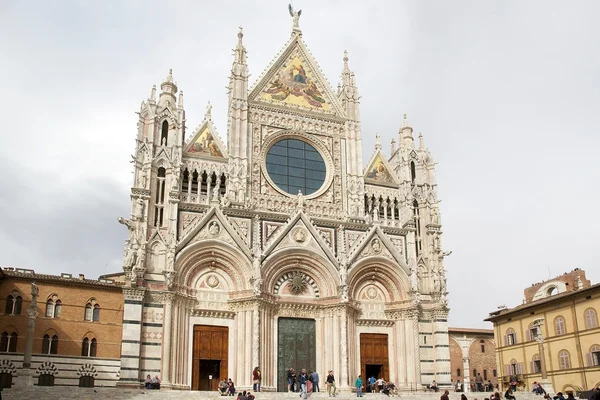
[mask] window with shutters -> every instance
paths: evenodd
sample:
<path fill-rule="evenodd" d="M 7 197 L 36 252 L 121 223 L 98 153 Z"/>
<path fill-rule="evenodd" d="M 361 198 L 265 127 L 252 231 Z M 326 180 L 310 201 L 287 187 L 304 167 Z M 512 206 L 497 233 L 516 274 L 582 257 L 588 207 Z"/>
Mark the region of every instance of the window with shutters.
<path fill-rule="evenodd" d="M 584 312 L 585 324 L 585 329 L 592 329 L 598 327 L 598 323 L 597 314 L 594 308 L 589 308 Z"/>
<path fill-rule="evenodd" d="M 517 344 L 517 339 L 515 331 L 511 328 L 509 328 L 506 332 L 505 341 L 505 345 L 512 345 Z"/>
<path fill-rule="evenodd" d="M 587 366 L 600 366 L 600 345 L 594 344 L 596 345 L 591 346 L 589 352 L 586 356 L 587 360 Z"/>
<path fill-rule="evenodd" d="M 559 353 L 559 368 L 562 369 L 567 369 L 571 368 L 569 351 L 565 350 L 561 350 Z"/>
<path fill-rule="evenodd" d="M 555 335 L 557 335 L 557 336 L 566 334 L 566 328 L 565 319 L 561 316 L 557 316 L 554 321 L 555 329 Z"/>

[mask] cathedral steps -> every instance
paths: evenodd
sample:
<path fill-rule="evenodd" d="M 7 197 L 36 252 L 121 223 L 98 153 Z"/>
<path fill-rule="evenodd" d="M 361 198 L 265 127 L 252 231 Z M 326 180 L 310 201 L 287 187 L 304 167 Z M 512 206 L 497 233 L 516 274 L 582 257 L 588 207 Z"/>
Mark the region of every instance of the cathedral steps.
<path fill-rule="evenodd" d="M 235 400 L 237 396 L 233 397 L 220 396 L 217 392 L 149 390 L 143 390 L 107 388 L 98 388 L 94 389 L 74 387 L 17 387 L 3 390 L 2 395 L 2 400 L 114 400 L 137 399 L 175 400 L 192 399 L 230 399 Z M 256 394 L 256 400 L 301 399 L 298 393 L 276 393 L 262 392 Z M 404 393 L 399 397 L 390 397 L 406 400 L 438 400 L 442 393 Z M 541 400 L 541 396 L 537 396 L 532 393 L 516 393 L 517 400 Z M 483 400 L 490 394 L 484 393 L 466 393 L 468 400 Z M 365 393 L 363 398 L 369 400 L 387 399 L 388 397 L 382 394 Z M 349 400 L 358 398 L 354 393 L 342 393 L 334 398 L 341 400 Z M 322 392 L 311 395 L 309 399 L 313 400 L 320 399 L 329 399 L 328 395 Z M 460 393 L 451 392 L 449 400 L 460 400 Z"/>

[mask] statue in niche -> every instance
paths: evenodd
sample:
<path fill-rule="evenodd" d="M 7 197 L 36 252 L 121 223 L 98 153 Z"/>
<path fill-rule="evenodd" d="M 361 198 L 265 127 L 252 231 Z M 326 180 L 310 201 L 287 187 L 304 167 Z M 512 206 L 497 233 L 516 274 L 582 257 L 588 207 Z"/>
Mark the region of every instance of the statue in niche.
<path fill-rule="evenodd" d="M 341 263 L 340 266 L 340 282 L 342 286 L 347 284 L 347 276 L 348 278 L 347 266 L 345 263 Z"/>
<path fill-rule="evenodd" d="M 438 211 L 436 207 L 435 207 L 433 208 L 432 208 L 430 213 L 431 223 L 434 224 L 439 225 L 439 215 Z"/>
<path fill-rule="evenodd" d="M 304 198 L 302 193 L 299 189 L 297 197 L 297 210 L 299 211 L 304 209 Z"/>
<path fill-rule="evenodd" d="M 174 191 L 179 191 L 180 185 L 180 173 L 181 172 L 177 171 L 173 174 L 173 178 L 172 189 Z"/>
<path fill-rule="evenodd" d="M 347 285 L 343 284 L 345 285 L 341 285 L 339 289 L 340 289 L 340 299 L 343 301 L 348 301 L 349 298 L 348 293 L 348 289 Z"/>
<path fill-rule="evenodd" d="M 436 292 L 440 292 L 441 290 L 441 284 L 440 277 L 438 273 L 434 273 L 433 275 L 434 287 L 434 291 Z"/>
<path fill-rule="evenodd" d="M 143 221 L 144 213 L 144 207 L 145 203 L 143 199 L 139 198 L 138 198 L 135 203 L 134 210 L 134 219 L 139 219 L 137 220 Z"/>
<path fill-rule="evenodd" d="M 132 268 L 134 264 L 136 251 L 130 246 L 128 246 L 125 250 L 125 254 L 124 258 L 123 267 L 126 270 Z"/>
<path fill-rule="evenodd" d="M 140 171 L 138 178 L 137 185 L 142 188 L 145 189 L 146 189 L 147 181 L 147 172 L 143 167 Z"/>
<path fill-rule="evenodd" d="M 168 289 L 171 289 L 173 285 L 174 277 L 175 279 L 176 272 L 172 270 L 167 270 L 169 271 L 164 271 L 165 280 L 166 286 L 167 284 Z"/>
<path fill-rule="evenodd" d="M 262 287 L 263 279 L 259 278 L 255 278 L 254 280 L 253 278 L 253 294 L 256 296 L 260 296 L 262 292 Z"/>

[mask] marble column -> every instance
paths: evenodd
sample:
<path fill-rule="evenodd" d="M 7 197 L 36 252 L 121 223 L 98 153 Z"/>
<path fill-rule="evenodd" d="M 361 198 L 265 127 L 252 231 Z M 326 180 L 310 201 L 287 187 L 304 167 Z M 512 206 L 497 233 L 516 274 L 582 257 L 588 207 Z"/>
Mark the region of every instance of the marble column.
<path fill-rule="evenodd" d="M 349 387 L 348 364 L 348 335 L 347 330 L 348 326 L 347 309 L 343 307 L 340 314 L 340 354 L 341 360 L 340 383 L 340 388 L 345 388 Z"/>
<path fill-rule="evenodd" d="M 141 339 L 142 317 L 143 301 L 145 289 L 123 288 L 124 302 L 123 315 L 121 361 L 121 371 L 118 386 L 128 386 L 139 387 L 141 378 L 140 373 L 140 353 Z"/>
<path fill-rule="evenodd" d="M 161 383 L 161 387 L 166 387 L 171 386 L 171 367 L 170 363 L 171 359 L 171 342 L 172 320 L 172 310 L 174 295 L 171 293 L 164 293 L 164 313 L 163 336 L 163 350 L 161 374 L 163 378 Z"/>

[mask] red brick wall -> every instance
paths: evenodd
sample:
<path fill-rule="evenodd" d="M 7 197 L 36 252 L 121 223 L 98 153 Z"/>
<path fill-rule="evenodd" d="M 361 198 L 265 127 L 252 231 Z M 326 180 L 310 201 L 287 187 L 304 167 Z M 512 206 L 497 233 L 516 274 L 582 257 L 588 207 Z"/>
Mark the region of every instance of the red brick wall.
<path fill-rule="evenodd" d="M 5 276 L 0 283 L 0 334 L 5 331 L 14 330 L 18 333 L 17 351 L 22 353 L 25 349 L 27 330 L 27 311 L 31 303 L 31 280 L 35 281 L 39 288 L 38 307 L 38 314 L 34 336 L 33 354 L 41 353 L 43 335 L 48 332 L 51 337 L 55 333 L 59 338 L 58 355 L 80 356 L 83 337 L 96 338 L 98 342 L 97 351 L 97 357 L 104 358 L 120 358 L 123 311 L 123 296 L 120 288 L 107 288 L 100 286 L 78 286 L 57 282 L 45 282 L 39 279 L 25 280 Z M 6 298 L 10 293 L 17 290 L 23 298 L 22 310 L 20 315 L 6 315 Z M 62 302 L 62 312 L 59 318 L 51 318 L 45 317 L 46 299 L 55 293 Z M 84 321 L 84 313 L 87 302 L 94 297 L 100 307 L 99 322 Z"/>
<path fill-rule="evenodd" d="M 460 346 L 456 341 L 456 340 L 451 337 L 449 339 L 450 358 L 451 372 L 451 378 L 453 381 L 460 380 L 462 381 L 464 379 L 463 360 L 462 350 Z M 460 368 L 460 378 L 457 373 Z"/>
<path fill-rule="evenodd" d="M 494 377 L 493 371 L 497 370 L 495 346 L 494 346 L 493 342 L 488 339 L 480 338 L 475 338 L 469 349 L 469 357 L 471 373 L 471 378 L 474 380 L 473 370 L 476 370 L 483 378 L 485 370 L 487 374 L 487 379 L 491 381 L 494 385 L 498 382 L 497 377 Z M 483 353 L 481 347 L 483 345 Z M 497 371 L 498 376 L 499 371 Z M 483 343 L 481 343 L 482 339 Z"/>

